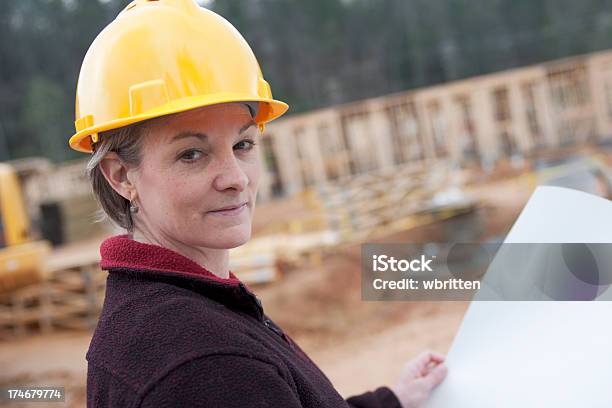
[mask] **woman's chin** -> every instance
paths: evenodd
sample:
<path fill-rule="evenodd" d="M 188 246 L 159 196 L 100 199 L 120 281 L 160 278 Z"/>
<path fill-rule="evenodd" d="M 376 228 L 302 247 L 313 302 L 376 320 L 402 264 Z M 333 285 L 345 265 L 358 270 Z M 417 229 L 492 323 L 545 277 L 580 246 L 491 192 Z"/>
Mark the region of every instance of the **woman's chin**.
<path fill-rule="evenodd" d="M 248 242 L 251 237 L 251 232 L 250 227 L 248 230 L 240 231 L 233 230 L 220 232 L 217 234 L 210 234 L 205 237 L 206 242 L 201 245 L 209 248 L 220 249 L 229 249 L 238 247 Z"/>

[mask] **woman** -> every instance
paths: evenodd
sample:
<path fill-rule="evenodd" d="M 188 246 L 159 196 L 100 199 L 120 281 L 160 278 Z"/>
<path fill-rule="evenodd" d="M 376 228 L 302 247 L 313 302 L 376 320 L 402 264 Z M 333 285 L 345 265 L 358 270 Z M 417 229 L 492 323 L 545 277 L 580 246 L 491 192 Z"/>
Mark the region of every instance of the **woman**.
<path fill-rule="evenodd" d="M 109 271 L 104 307 L 87 355 L 88 365 L 87 391 L 89 407 L 420 407 L 433 388 L 447 375 L 442 356 L 429 351 L 407 363 L 395 387 L 384 387 L 344 400 L 325 376 L 292 339 L 267 316 L 258 297 L 228 269 L 228 250 L 248 242 L 261 169 L 256 146 L 265 123 L 285 113 L 287 105 L 273 99 L 255 58 L 244 39 L 226 20 L 188 0 L 133 1 L 95 40 L 84 59 L 77 88 L 76 133 L 69 141 L 75 150 L 93 153 L 88 168 L 93 190 L 107 216 L 128 233 L 106 239 L 101 246 L 101 267 Z"/>

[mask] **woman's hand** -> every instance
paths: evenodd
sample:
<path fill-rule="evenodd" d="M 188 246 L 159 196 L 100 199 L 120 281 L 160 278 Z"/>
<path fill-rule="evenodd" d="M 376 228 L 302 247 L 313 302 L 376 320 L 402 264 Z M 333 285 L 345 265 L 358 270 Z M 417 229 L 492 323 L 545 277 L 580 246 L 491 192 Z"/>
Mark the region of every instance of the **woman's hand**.
<path fill-rule="evenodd" d="M 422 406 L 429 396 L 433 388 L 443 381 L 447 374 L 447 368 L 443 363 L 445 358 L 443 355 L 429 351 L 422 353 L 414 359 L 408 361 L 403 368 L 398 382 L 396 386 L 392 388 L 404 408 L 417 408 Z"/>

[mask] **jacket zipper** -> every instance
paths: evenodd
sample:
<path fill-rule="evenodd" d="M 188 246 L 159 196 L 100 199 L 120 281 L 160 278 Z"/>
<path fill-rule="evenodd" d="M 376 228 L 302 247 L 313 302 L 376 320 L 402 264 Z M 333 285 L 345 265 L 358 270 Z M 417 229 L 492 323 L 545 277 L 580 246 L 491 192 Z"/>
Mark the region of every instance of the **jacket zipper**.
<path fill-rule="evenodd" d="M 292 347 L 292 343 L 282 330 L 273 322 L 269 319 L 265 318 L 263 312 L 263 308 L 260 299 L 250 291 L 246 287 L 243 283 L 240 283 L 239 286 L 242 291 L 256 304 L 259 312 L 259 319 L 264 325 L 283 339 L 287 343 Z"/>
<path fill-rule="evenodd" d="M 269 319 L 265 319 L 264 321 L 264 325 L 269 328 L 280 336 L 284 338 L 282 339 L 285 339 L 285 336 L 281 329 L 270 320 Z"/>

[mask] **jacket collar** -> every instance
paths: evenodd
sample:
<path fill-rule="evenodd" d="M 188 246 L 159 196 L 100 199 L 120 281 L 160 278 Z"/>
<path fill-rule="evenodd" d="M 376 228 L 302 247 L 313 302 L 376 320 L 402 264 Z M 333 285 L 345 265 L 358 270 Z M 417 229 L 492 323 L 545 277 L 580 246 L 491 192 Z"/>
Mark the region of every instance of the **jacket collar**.
<path fill-rule="evenodd" d="M 221 278 L 201 266 L 192 260 L 177 252 L 158 245 L 142 243 L 131 239 L 127 234 L 113 236 L 104 240 L 100 247 L 101 262 L 99 267 L 110 272 L 124 272 L 133 273 L 150 278 L 167 281 L 177 284 L 185 285 L 191 289 L 196 290 L 202 294 L 228 305 L 245 308 L 257 318 L 263 318 L 263 310 L 260 301 L 244 283 L 230 271 L 227 279 Z"/>
<path fill-rule="evenodd" d="M 111 237 L 102 242 L 100 249 L 101 261 L 100 265 L 102 269 L 111 269 L 124 268 L 144 270 L 151 270 L 203 277 L 209 279 L 228 285 L 237 285 L 241 282 L 230 270 L 229 277 L 226 279 L 219 277 L 201 266 L 192 260 L 170 249 L 156 245 L 138 242 L 132 239 L 126 234 Z"/>

